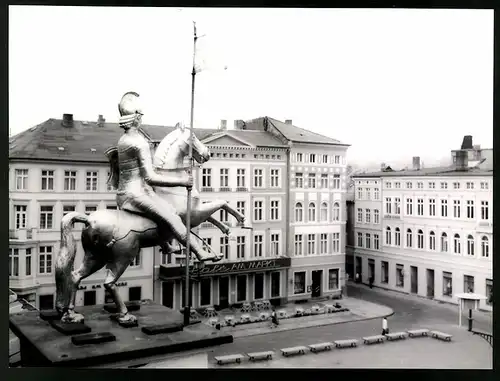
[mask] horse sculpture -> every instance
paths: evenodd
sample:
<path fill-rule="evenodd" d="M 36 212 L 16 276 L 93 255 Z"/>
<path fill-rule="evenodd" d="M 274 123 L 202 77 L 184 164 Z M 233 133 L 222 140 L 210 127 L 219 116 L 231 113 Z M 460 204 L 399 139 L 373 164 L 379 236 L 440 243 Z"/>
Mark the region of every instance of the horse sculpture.
<path fill-rule="evenodd" d="M 80 282 L 105 266 L 110 271 L 103 285 L 111 294 L 120 314 L 117 321 L 124 323 L 134 323 L 137 319 L 129 313 L 115 285 L 123 273 L 139 253 L 140 249 L 159 245 L 160 237 L 156 224 L 143 216 L 123 210 L 99 210 L 88 215 L 75 212 L 67 213 L 61 221 L 61 247 L 55 264 L 56 288 L 56 308 L 61 315 L 61 323 L 78 323 L 84 320 L 84 316 L 75 312 L 75 299 Z M 163 139 L 156 150 L 153 161 L 155 170 L 174 172 L 187 171 L 183 161 L 188 154 L 190 130 L 178 124 L 175 129 Z M 201 203 L 198 192 L 192 188 L 191 219 L 191 227 L 195 227 L 206 221 L 212 223 L 228 236 L 230 231 L 229 227 L 211 217 L 214 212 L 221 209 L 232 215 L 242 224 L 245 220 L 244 216 L 223 201 Z M 187 192 L 185 187 L 174 187 L 170 188 L 155 188 L 155 192 L 171 204 L 185 224 L 187 209 Z M 84 253 L 83 263 L 74 271 L 74 262 L 77 248 L 71 228 L 76 221 L 85 224 L 81 237 Z M 208 148 L 193 135 L 192 144 L 193 157 L 200 165 L 210 157 Z M 105 152 L 112 166 L 109 180 L 116 188 L 118 180 L 117 152 L 114 147 Z M 221 255 L 213 252 L 209 247 L 212 257 L 197 259 L 201 261 L 211 260 L 216 261 L 221 259 Z"/>

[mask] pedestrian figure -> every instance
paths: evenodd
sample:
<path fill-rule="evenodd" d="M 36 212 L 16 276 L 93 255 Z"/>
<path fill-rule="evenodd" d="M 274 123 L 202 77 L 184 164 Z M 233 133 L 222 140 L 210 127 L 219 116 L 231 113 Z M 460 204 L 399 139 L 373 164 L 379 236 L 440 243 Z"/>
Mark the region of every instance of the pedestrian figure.
<path fill-rule="evenodd" d="M 369 287 L 372 288 L 373 288 L 374 278 L 372 275 L 369 279 Z"/>
<path fill-rule="evenodd" d="M 272 323 L 271 328 L 276 328 L 279 324 L 278 318 L 274 307 L 272 310 L 271 319 Z"/>
<path fill-rule="evenodd" d="M 355 281 L 356 283 L 360 283 L 360 274 L 358 273 L 356 273 L 355 277 Z"/>
<path fill-rule="evenodd" d="M 388 325 L 387 321 L 388 320 L 384 317 L 382 321 L 382 335 L 385 335 L 389 333 Z"/>

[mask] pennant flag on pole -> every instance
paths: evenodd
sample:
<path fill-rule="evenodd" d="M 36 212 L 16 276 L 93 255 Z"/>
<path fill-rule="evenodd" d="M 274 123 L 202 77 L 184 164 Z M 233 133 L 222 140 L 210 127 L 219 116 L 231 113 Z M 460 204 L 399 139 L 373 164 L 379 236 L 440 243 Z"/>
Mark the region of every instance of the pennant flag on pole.
<path fill-rule="evenodd" d="M 226 63 L 222 53 L 206 35 L 198 35 L 196 45 L 195 66 L 195 70 L 197 74 L 203 71 L 223 71 L 227 70 L 227 63 Z"/>

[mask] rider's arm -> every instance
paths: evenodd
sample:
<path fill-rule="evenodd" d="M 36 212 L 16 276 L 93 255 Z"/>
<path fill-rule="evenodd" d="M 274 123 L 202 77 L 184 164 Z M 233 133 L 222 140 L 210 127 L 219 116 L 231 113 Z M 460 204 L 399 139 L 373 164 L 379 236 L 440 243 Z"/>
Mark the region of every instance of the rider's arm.
<path fill-rule="evenodd" d="M 185 180 L 184 180 L 178 176 L 165 174 L 160 175 L 153 170 L 151 155 L 149 149 L 137 149 L 138 153 L 137 155 L 141 166 L 143 170 L 144 179 L 150 186 L 168 187 L 185 186 L 186 184 Z"/>

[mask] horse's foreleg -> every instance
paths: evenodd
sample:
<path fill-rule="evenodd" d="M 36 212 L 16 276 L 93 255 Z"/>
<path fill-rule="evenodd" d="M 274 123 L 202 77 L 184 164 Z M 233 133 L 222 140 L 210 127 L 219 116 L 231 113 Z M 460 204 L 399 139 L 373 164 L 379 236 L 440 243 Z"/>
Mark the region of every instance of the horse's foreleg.
<path fill-rule="evenodd" d="M 198 217 L 202 222 L 207 221 L 210 216 L 218 210 L 222 209 L 226 211 L 233 216 L 241 223 L 245 221 L 245 216 L 240 213 L 233 208 L 225 201 L 220 201 L 215 201 L 209 202 L 202 204 L 201 203 L 196 211 Z"/>
<path fill-rule="evenodd" d="M 104 285 L 105 289 L 112 294 L 114 300 L 118 310 L 119 315 L 118 317 L 118 321 L 123 323 L 128 322 L 130 323 L 138 320 L 135 316 L 128 313 L 128 310 L 124 302 L 119 293 L 116 283 L 123 273 L 127 268 L 129 266 L 130 262 L 129 258 L 131 257 L 135 258 L 136 255 L 139 254 L 139 250 L 137 250 L 137 254 L 134 256 L 129 253 L 123 253 L 121 257 L 117 262 L 112 263 L 108 265 L 108 274 L 105 280 Z"/>
<path fill-rule="evenodd" d="M 227 235 L 231 234 L 230 233 L 230 229 L 228 226 L 221 222 L 210 216 L 206 221 L 211 223 L 219 229 L 223 233 Z"/>

